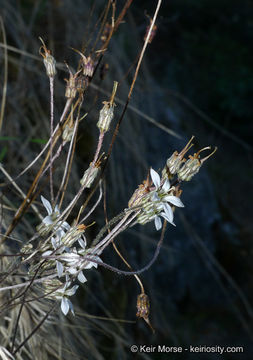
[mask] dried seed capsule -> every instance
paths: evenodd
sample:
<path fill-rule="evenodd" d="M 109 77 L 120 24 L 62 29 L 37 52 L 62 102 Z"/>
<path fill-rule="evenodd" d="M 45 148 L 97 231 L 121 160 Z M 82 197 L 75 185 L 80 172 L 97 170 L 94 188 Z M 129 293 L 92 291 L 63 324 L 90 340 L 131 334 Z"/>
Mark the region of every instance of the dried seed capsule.
<path fill-rule="evenodd" d="M 110 100 L 111 101 L 105 101 L 103 102 L 104 106 L 103 107 L 100 111 L 99 120 L 97 124 L 98 129 L 99 127 L 100 132 L 106 132 L 109 130 L 110 124 L 113 118 L 114 114 L 114 106 L 115 108 L 114 100 L 116 93 L 118 84 L 115 80 L 112 93 Z"/>
<path fill-rule="evenodd" d="M 110 124 L 113 118 L 114 114 L 114 104 L 111 105 L 110 102 L 105 102 L 107 101 L 103 102 L 104 106 L 103 107 L 100 111 L 99 120 L 97 124 L 97 126 L 100 130 L 102 132 L 106 132 L 109 130 Z"/>
<path fill-rule="evenodd" d="M 42 38 L 39 38 L 41 41 L 43 45 L 41 47 L 39 51 L 40 55 L 43 57 L 43 61 L 46 69 L 47 76 L 53 78 L 56 74 L 56 62 L 54 58 L 50 53 L 50 50 L 48 50 Z M 43 49 L 43 53 L 42 51 Z"/>
<path fill-rule="evenodd" d="M 135 190 L 128 203 L 128 206 L 129 208 L 135 206 L 142 205 L 147 201 L 148 201 L 147 197 L 145 195 L 150 191 L 149 189 L 149 185 L 147 180 L 144 180 L 142 185 L 141 183 L 138 188 Z"/>
<path fill-rule="evenodd" d="M 77 83 L 76 88 L 79 93 L 83 93 L 86 88 L 88 84 L 88 80 L 86 76 L 82 75 L 80 75 L 77 79 Z"/>
<path fill-rule="evenodd" d="M 87 57 L 78 50 L 74 49 L 72 49 L 80 55 L 82 59 L 82 63 L 83 75 L 88 77 L 90 78 L 92 77 L 94 72 L 95 66 L 94 62 L 90 56 Z"/>
<path fill-rule="evenodd" d="M 192 137 L 186 145 L 181 151 L 179 154 L 178 151 L 175 151 L 169 159 L 168 158 L 165 166 L 162 172 L 163 179 L 167 178 L 170 179 L 176 174 L 183 165 L 186 160 L 185 161 L 184 156 L 194 144 L 191 143 L 194 137 L 192 135 Z"/>
<path fill-rule="evenodd" d="M 154 330 L 150 322 L 149 317 L 149 313 L 150 305 L 148 296 L 144 293 L 141 293 L 137 298 L 137 312 L 136 316 L 140 318 L 143 318 L 149 326 L 154 333 Z"/>
<path fill-rule="evenodd" d="M 83 55 L 84 60 L 83 69 L 83 73 L 85 76 L 92 77 L 94 72 L 95 67 L 94 64 L 94 63 L 90 56 L 87 57 L 89 58 L 85 58 Z"/>
<path fill-rule="evenodd" d="M 67 83 L 66 87 L 65 96 L 67 98 L 75 98 L 77 91 L 77 77 L 79 74 L 81 70 L 77 71 L 74 75 L 72 72 L 69 67 L 67 63 L 66 64 L 66 65 L 69 71 L 69 79 L 64 79 Z"/>
<path fill-rule="evenodd" d="M 83 176 L 81 180 L 80 181 L 81 185 L 85 185 L 86 188 L 90 188 L 94 181 L 98 175 L 100 171 L 100 165 L 99 163 L 95 163 L 95 165 L 94 165 L 91 163 L 88 169 L 85 171 Z"/>
<path fill-rule="evenodd" d="M 74 125 L 69 125 L 67 124 L 64 129 L 62 135 L 62 139 L 66 142 L 72 141 L 71 140 L 73 135 L 74 129 Z"/>
<path fill-rule="evenodd" d="M 194 175 L 198 173 L 200 168 L 205 161 L 216 152 L 217 148 L 215 148 L 213 152 L 201 160 L 199 155 L 202 151 L 209 150 L 212 148 L 210 147 L 206 147 L 200 150 L 192 156 L 190 155 L 188 160 L 186 162 L 178 172 L 178 176 L 179 180 L 184 181 L 190 181 Z"/>

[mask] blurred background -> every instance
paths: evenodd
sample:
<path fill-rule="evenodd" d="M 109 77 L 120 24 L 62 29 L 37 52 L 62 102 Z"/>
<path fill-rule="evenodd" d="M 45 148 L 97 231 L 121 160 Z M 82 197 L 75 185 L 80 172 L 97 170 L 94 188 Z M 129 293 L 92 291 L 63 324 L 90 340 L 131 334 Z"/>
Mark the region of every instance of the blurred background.
<path fill-rule="evenodd" d="M 143 320 L 136 321 L 136 298 L 140 291 L 133 277 L 120 276 L 103 269 L 87 274 L 88 281 L 79 292 L 76 302 L 84 314 L 79 328 L 74 328 L 70 341 L 76 345 L 76 358 L 85 359 L 234 359 L 251 359 L 252 347 L 253 290 L 252 281 L 253 231 L 252 210 L 252 123 L 253 109 L 252 105 L 253 73 L 252 63 L 253 11 L 252 1 L 198 0 L 163 1 L 157 22 L 157 31 L 152 42 L 148 47 L 130 104 L 120 130 L 107 171 L 106 195 L 108 218 L 112 218 L 125 208 L 133 192 L 146 177 L 150 166 L 157 171 L 163 168 L 167 158 L 176 150 L 181 150 L 194 134 L 194 152 L 207 145 L 218 146 L 218 151 L 204 165 L 191 182 L 183 184 L 182 200 L 186 207 L 175 212 L 176 227 L 168 226 L 161 251 L 155 264 L 141 276 L 151 304 L 150 320 L 156 331 L 154 335 Z M 56 118 L 60 116 L 64 103 L 65 70 L 64 61 L 74 68 L 78 65 L 78 55 L 70 48 L 85 49 L 88 56 L 96 37 L 100 18 L 107 1 L 57 0 L 0 0 L 2 21 L 0 57 L 1 65 L 1 84 L 4 84 L 5 70 L 4 27 L 8 49 L 8 81 L 6 103 L 0 140 L 0 161 L 13 176 L 17 175 L 39 151 L 49 135 L 49 99 L 48 80 L 38 53 L 40 44 L 38 37 L 42 37 L 59 64 L 55 93 Z M 115 123 L 119 117 L 125 102 L 145 33 L 155 9 L 156 1 L 133 1 L 125 18 L 110 44 L 91 87 L 86 95 L 82 111 L 89 116 L 81 123 L 71 184 L 65 200 L 67 204 L 79 188 L 79 181 L 92 158 L 98 134 L 96 124 L 102 101 L 107 100 L 115 80 L 119 82 L 119 87 Z M 159 236 L 152 223 L 145 226 L 135 226 L 118 239 L 119 248 L 134 269 L 142 268 L 153 256 Z M 243 346 L 244 353 L 219 354 L 215 353 L 151 354 L 131 354 L 129 348 L 131 344 L 178 346 Z M 124 264 L 109 247 L 103 255 L 103 261 L 125 270 Z M 102 205 L 96 214 L 96 225 L 89 230 L 88 238 L 91 239 L 105 222 Z M 26 192 L 39 165 L 35 165 L 33 170 L 19 180 L 18 184 Z M 37 224 L 31 215 L 26 214 L 31 228 L 21 227 L 16 235 L 25 239 Z M 8 188 L 5 192 L 14 206 L 18 206 L 21 200 Z M 87 339 L 85 354 L 78 348 L 78 335 Z M 56 175 L 60 176 L 63 165 L 59 159 Z M 117 15 L 125 2 L 119 0 L 117 4 Z M 124 321 L 107 321 L 98 317 L 120 319 Z M 113 130 L 105 140 L 108 147 Z"/>

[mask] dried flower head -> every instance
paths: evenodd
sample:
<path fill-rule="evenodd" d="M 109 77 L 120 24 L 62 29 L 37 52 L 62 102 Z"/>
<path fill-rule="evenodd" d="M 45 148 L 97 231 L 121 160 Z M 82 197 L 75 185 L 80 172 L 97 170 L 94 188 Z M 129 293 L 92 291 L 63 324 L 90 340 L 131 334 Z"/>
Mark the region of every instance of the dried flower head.
<path fill-rule="evenodd" d="M 75 98 L 77 91 L 77 78 L 81 71 L 82 70 L 77 71 L 74 75 L 72 72 L 69 67 L 67 63 L 65 63 L 68 69 L 69 73 L 69 79 L 63 79 L 67 82 L 66 86 L 65 97 L 68 98 Z"/>
<path fill-rule="evenodd" d="M 179 170 L 178 172 L 178 176 L 179 180 L 184 181 L 190 181 L 194 175 L 198 173 L 202 164 L 216 152 L 217 148 L 215 148 L 211 154 L 202 159 L 200 159 L 200 154 L 202 151 L 209 150 L 212 148 L 210 146 L 204 148 L 200 150 L 192 156 L 190 154 L 189 158 L 185 163 Z"/>
<path fill-rule="evenodd" d="M 89 168 L 85 171 L 83 176 L 81 180 L 80 181 L 81 185 L 84 186 L 84 184 L 86 188 L 90 188 L 94 181 L 97 177 L 101 169 L 100 166 L 100 161 L 97 161 L 93 166 L 93 163 L 90 164 Z"/>
<path fill-rule="evenodd" d="M 114 108 L 115 104 L 111 104 L 110 102 L 104 101 L 103 103 L 104 105 L 102 109 L 100 110 L 99 119 L 97 125 L 97 126 L 101 132 L 106 132 L 109 130 L 110 124 L 113 118 L 114 114 Z"/>
<path fill-rule="evenodd" d="M 83 75 L 88 77 L 90 78 L 92 77 L 94 72 L 95 66 L 94 62 L 90 56 L 87 57 L 78 50 L 73 48 L 74 51 L 78 53 L 81 57 L 82 65 Z"/>
<path fill-rule="evenodd" d="M 53 56 L 51 55 L 50 50 L 48 50 L 42 38 L 40 36 L 39 38 L 42 43 L 42 47 L 41 45 L 39 52 L 42 57 L 43 57 L 43 61 L 46 69 L 47 76 L 53 78 L 56 74 L 56 62 Z"/>
<path fill-rule="evenodd" d="M 106 132 L 108 131 L 112 120 L 114 116 L 114 106 L 115 108 L 114 100 L 116 93 L 118 84 L 119 83 L 115 82 L 114 83 L 112 94 L 110 100 L 111 101 L 105 101 L 103 102 L 104 106 L 103 107 L 100 111 L 99 118 L 97 125 L 98 129 L 99 127 L 100 132 Z"/>
<path fill-rule="evenodd" d="M 143 205 L 145 201 L 149 201 L 148 200 L 145 195 L 147 195 L 150 191 L 150 185 L 148 179 L 146 180 L 144 180 L 142 184 L 140 184 L 136 190 L 134 192 L 128 203 L 128 208 L 140 205 Z"/>
<path fill-rule="evenodd" d="M 192 146 L 193 146 L 192 141 L 194 138 L 194 136 L 192 136 L 188 143 L 186 145 L 181 151 L 179 154 L 178 151 L 175 151 L 172 155 L 167 161 L 165 166 L 162 172 L 163 178 L 166 178 L 171 179 L 179 170 L 182 166 L 186 160 L 184 157 L 184 156 L 189 150 Z"/>
<path fill-rule="evenodd" d="M 140 318 L 143 318 L 149 326 L 154 333 L 154 330 L 151 324 L 149 319 L 150 305 L 148 296 L 144 293 L 141 293 L 137 298 L 137 311 L 136 316 Z"/>

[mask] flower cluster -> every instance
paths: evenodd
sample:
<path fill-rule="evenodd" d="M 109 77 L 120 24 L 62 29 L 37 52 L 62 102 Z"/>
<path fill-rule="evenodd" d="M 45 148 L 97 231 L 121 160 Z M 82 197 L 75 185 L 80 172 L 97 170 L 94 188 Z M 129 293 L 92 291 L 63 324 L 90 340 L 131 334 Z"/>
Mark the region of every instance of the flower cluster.
<path fill-rule="evenodd" d="M 187 161 L 184 156 L 194 144 L 192 144 L 193 136 L 190 140 L 179 154 L 176 150 L 167 161 L 162 173 L 162 177 L 153 169 L 150 170 L 150 174 L 154 188 L 150 185 L 148 180 L 144 181 L 134 193 L 131 198 L 128 204 L 129 208 L 137 207 L 138 215 L 137 222 L 141 224 L 145 224 L 154 220 L 156 230 L 160 230 L 162 226 L 162 218 L 171 224 L 175 226 L 174 221 L 174 212 L 175 207 L 185 207 L 180 198 L 182 191 L 180 188 L 180 182 L 185 181 L 189 181 L 199 170 L 202 165 L 216 150 L 216 147 L 213 152 L 204 158 L 200 160 L 200 153 L 205 150 L 210 150 L 212 147 L 205 147 L 192 156 L 190 155 Z M 171 183 L 172 178 L 174 181 L 172 186 Z"/>
<path fill-rule="evenodd" d="M 86 227 L 83 225 L 71 226 L 65 221 L 60 220 L 60 212 L 58 206 L 53 209 L 49 201 L 42 196 L 41 195 L 41 200 L 48 214 L 42 221 L 40 228 L 41 233 L 45 234 L 51 232 L 53 233 L 50 238 L 50 242 L 46 247 L 46 251 L 42 252 L 42 257 L 46 262 L 45 267 L 51 266 L 55 266 L 57 275 L 59 279 L 65 276 L 65 283 L 58 282 L 58 288 L 61 284 L 65 284 L 53 293 L 55 299 L 61 299 L 61 306 L 62 312 L 66 315 L 70 309 L 74 313 L 72 304 L 69 299 L 70 296 L 74 295 L 79 285 L 75 285 L 70 288 L 71 284 L 77 279 L 84 284 L 87 280 L 83 272 L 83 271 L 93 267 L 97 268 L 98 264 L 103 261 L 98 256 L 93 254 L 92 249 L 87 249 L 87 242 L 84 233 Z M 78 249 L 74 245 L 77 243 L 80 245 Z M 50 286 L 47 285 L 47 291 Z"/>
<path fill-rule="evenodd" d="M 173 195 L 177 188 L 171 186 L 169 180 L 162 181 L 159 175 L 155 170 L 151 168 L 150 173 L 154 188 L 150 188 L 150 190 L 143 198 L 141 204 L 142 205 L 141 212 L 137 219 L 138 223 L 143 224 L 154 220 L 156 230 L 160 230 L 162 226 L 162 222 L 161 217 L 170 223 L 175 226 L 174 221 L 174 215 L 173 211 L 172 206 L 185 207 L 179 197 Z"/>

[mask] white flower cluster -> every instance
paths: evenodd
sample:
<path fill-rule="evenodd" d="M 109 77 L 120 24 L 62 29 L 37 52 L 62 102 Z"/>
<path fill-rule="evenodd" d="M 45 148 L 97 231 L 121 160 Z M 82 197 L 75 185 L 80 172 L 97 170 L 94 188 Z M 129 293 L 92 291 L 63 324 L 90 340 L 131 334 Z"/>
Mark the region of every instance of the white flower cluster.
<path fill-rule="evenodd" d="M 46 251 L 42 255 L 42 257 L 51 261 L 55 261 L 56 270 L 58 278 L 66 276 L 65 285 L 55 292 L 55 297 L 61 300 L 61 309 L 65 316 L 70 309 L 74 315 L 72 302 L 68 298 L 73 295 L 74 295 L 79 285 L 75 285 L 70 288 L 73 281 L 77 278 L 82 283 L 86 282 L 87 280 L 82 270 L 89 269 L 93 267 L 97 268 L 98 264 L 97 262 L 103 262 L 100 258 L 92 253 L 92 249 L 86 249 L 87 244 L 86 239 L 83 233 L 85 227 L 83 226 L 72 227 L 65 221 L 58 220 L 61 214 L 57 205 L 53 211 L 51 203 L 42 196 L 41 195 L 41 200 L 48 214 L 42 221 L 45 227 L 50 227 L 54 234 L 50 239 L 51 243 L 51 249 Z M 78 250 L 74 245 L 77 241 L 80 246 Z M 86 259 L 88 257 L 95 261 L 95 262 Z"/>
<path fill-rule="evenodd" d="M 141 225 L 154 220 L 155 224 L 156 230 L 161 230 L 162 224 L 161 217 L 163 218 L 171 224 L 175 226 L 174 221 L 174 214 L 171 206 L 184 207 L 184 205 L 178 196 L 170 195 L 170 193 L 173 193 L 174 188 L 170 184 L 169 180 L 167 179 L 162 183 L 160 176 L 156 171 L 151 168 L 150 173 L 155 189 L 149 192 L 147 196 L 149 196 L 149 201 L 145 200 L 143 203 L 142 211 L 138 218 L 138 221 Z"/>

